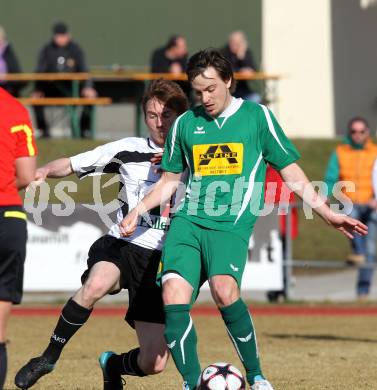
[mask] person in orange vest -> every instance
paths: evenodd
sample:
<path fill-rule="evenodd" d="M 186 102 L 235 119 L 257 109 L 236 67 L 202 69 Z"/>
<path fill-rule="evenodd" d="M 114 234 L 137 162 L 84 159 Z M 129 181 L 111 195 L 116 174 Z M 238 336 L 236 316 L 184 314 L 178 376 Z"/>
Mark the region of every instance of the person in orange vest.
<path fill-rule="evenodd" d="M 357 283 L 357 296 L 362 299 L 367 297 L 369 293 L 373 273 L 373 269 L 372 265 L 375 259 L 377 228 L 377 214 L 374 207 L 374 195 L 372 183 L 372 176 L 373 166 L 377 156 L 377 145 L 372 142 L 370 138 L 370 131 L 368 123 L 366 119 L 361 117 L 352 117 L 348 123 L 348 134 L 345 140 L 341 145 L 337 146 L 330 158 L 326 172 L 325 181 L 328 187 L 328 195 L 334 194 L 334 186 L 339 181 L 346 181 L 354 184 L 354 189 L 342 187 L 342 196 L 347 197 L 353 204 L 352 210 L 350 216 L 359 219 L 368 226 L 369 232 L 367 236 L 355 236 L 351 241 L 352 249 L 353 253 L 349 255 L 347 259 L 350 263 L 360 265 Z"/>

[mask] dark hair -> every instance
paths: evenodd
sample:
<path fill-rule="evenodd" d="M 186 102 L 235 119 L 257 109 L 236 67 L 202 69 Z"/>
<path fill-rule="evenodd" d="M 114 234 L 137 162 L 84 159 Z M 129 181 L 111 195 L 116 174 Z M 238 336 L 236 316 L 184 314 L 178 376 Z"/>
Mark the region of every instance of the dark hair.
<path fill-rule="evenodd" d="M 191 56 L 188 62 L 187 69 L 186 74 L 187 72 L 188 80 L 191 82 L 199 75 L 203 74 L 205 70 L 209 67 L 213 67 L 217 72 L 221 79 L 225 82 L 231 80 L 231 84 L 230 91 L 233 92 L 235 85 L 235 81 L 232 66 L 229 60 L 223 56 L 219 50 L 212 48 L 208 48 L 198 52 Z"/>
<path fill-rule="evenodd" d="M 63 34 L 67 34 L 69 31 L 68 26 L 63 22 L 58 22 L 54 24 L 52 28 L 52 31 L 54 35 Z"/>
<path fill-rule="evenodd" d="M 368 121 L 364 118 L 360 116 L 356 116 L 354 117 L 353 117 L 349 120 L 347 125 L 348 131 L 349 132 L 350 132 L 354 123 L 358 122 L 362 122 L 366 128 L 367 127 L 369 130 L 369 125 Z"/>
<path fill-rule="evenodd" d="M 148 87 L 143 96 L 142 100 L 142 104 L 144 115 L 146 114 L 146 108 L 147 102 L 151 99 L 155 98 L 163 103 L 174 111 L 179 115 L 185 112 L 188 108 L 188 100 L 185 94 L 180 86 L 176 83 L 172 81 L 163 79 L 158 79 L 151 82 Z"/>
<path fill-rule="evenodd" d="M 183 36 L 181 35 L 174 35 L 170 37 L 167 42 L 165 48 L 167 50 L 175 46 L 176 46 L 177 41 L 179 38 L 183 38 Z"/>

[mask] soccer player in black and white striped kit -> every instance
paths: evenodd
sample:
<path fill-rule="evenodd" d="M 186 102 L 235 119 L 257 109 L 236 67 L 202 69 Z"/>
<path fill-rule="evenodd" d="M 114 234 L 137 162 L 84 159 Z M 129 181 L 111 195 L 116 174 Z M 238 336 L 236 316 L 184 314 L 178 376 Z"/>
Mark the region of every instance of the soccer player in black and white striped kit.
<path fill-rule="evenodd" d="M 187 97 L 176 83 L 166 80 L 156 80 L 150 84 L 143 98 L 143 107 L 146 124 L 149 130 L 149 138 L 130 137 L 100 146 L 93 150 L 72 157 L 55 160 L 38 169 L 35 178 L 38 183 L 48 178 L 63 178 L 75 172 L 80 178 L 108 173 L 118 173 L 120 178 L 120 206 L 117 216 L 117 221 L 111 228 L 108 234 L 100 238 L 91 246 L 88 256 L 88 268 L 82 276 L 82 286 L 64 306 L 49 343 L 42 355 L 32 359 L 19 370 L 15 378 L 15 384 L 22 389 L 27 389 L 34 385 L 39 378 L 52 371 L 63 349 L 72 336 L 86 323 L 96 302 L 107 294 L 119 292 L 123 287 L 129 291 L 129 307 L 125 319 L 136 331 L 139 343 L 139 347 L 120 355 L 110 352 L 104 352 L 99 358 L 104 377 L 104 390 L 121 390 L 123 387 L 121 375 L 145 376 L 162 372 L 167 364 L 168 351 L 164 337 L 164 316 L 160 290 L 156 284 L 155 279 L 160 259 L 161 249 L 168 224 L 169 211 L 168 207 L 164 210 L 159 208 L 150 213 L 147 221 L 141 218 L 136 233 L 130 238 L 120 237 L 119 223 L 127 214 L 129 209 L 133 209 L 145 195 L 149 187 L 159 180 L 160 174 L 150 160 L 163 151 L 163 146 L 169 129 L 176 118 L 188 109 Z"/>

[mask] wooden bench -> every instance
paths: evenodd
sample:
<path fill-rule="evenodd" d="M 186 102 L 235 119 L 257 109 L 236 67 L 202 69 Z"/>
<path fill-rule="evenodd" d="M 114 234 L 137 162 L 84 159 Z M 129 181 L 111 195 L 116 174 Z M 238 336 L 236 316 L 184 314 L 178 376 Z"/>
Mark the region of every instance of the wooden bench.
<path fill-rule="evenodd" d="M 79 97 L 45 97 L 35 98 L 31 97 L 29 98 L 22 98 L 18 99 L 21 103 L 25 105 L 36 106 L 63 106 L 67 107 L 70 115 L 71 122 L 71 126 L 72 134 L 73 138 L 79 138 L 80 134 L 80 128 L 79 121 L 76 110 L 77 106 L 93 106 L 91 124 L 92 122 L 92 127 L 90 130 L 91 134 L 91 138 L 95 138 L 96 127 L 95 124 L 96 106 L 101 105 L 109 105 L 113 102 L 110 98 L 106 97 L 87 98 Z"/>
<path fill-rule="evenodd" d="M 159 73 L 137 72 L 123 69 L 115 70 L 110 70 L 98 69 L 90 73 L 90 77 L 95 83 L 102 82 L 119 82 L 126 81 L 131 82 L 140 81 L 146 83 L 160 78 L 175 81 L 186 81 L 188 76 L 184 73 L 177 74 L 167 73 Z M 259 72 L 235 72 L 234 76 L 236 80 L 256 81 L 260 82 L 265 95 L 268 95 L 267 100 L 275 104 L 274 111 L 278 114 L 278 94 L 277 85 L 282 75 Z M 141 136 L 142 122 L 142 114 L 141 99 L 139 99 L 134 102 L 136 106 L 136 121 L 135 126 L 136 136 Z"/>
<path fill-rule="evenodd" d="M 72 106 L 95 105 L 110 105 L 112 102 L 111 98 L 106 97 L 88 98 L 84 98 L 64 97 L 60 98 L 52 97 L 30 98 L 22 98 L 18 99 L 21 103 L 25 105 L 42 106 L 65 106 L 67 105 Z"/>
<path fill-rule="evenodd" d="M 64 81 L 71 82 L 71 90 L 72 99 L 84 99 L 80 97 L 80 83 L 90 79 L 95 82 L 141 82 L 146 83 L 156 79 L 163 78 L 178 81 L 187 80 L 186 74 L 177 74 L 155 73 L 129 71 L 124 69 L 107 71 L 103 69 L 88 73 L 16 73 L 0 74 L 0 80 L 11 81 L 46 81 L 55 82 Z M 259 72 L 249 73 L 251 74 L 239 73 L 234 74 L 236 80 L 261 80 L 265 94 L 271 96 L 267 99 L 275 104 L 275 112 L 278 113 L 278 90 L 277 85 L 282 75 Z M 25 104 L 34 105 L 66 105 L 72 113 L 75 112 L 75 107 L 82 105 L 87 105 L 82 100 L 78 100 L 76 105 L 73 100 L 68 103 L 59 99 L 71 99 L 71 98 L 60 98 L 52 104 L 47 101 L 36 100 L 29 98 L 20 100 Z M 132 102 L 136 104 L 136 135 L 141 136 L 142 111 L 139 96 L 137 100 Z M 77 115 L 71 113 L 72 125 L 72 132 L 74 136 L 79 136 L 79 129 Z M 105 104 L 111 104 L 94 100 L 93 106 Z M 92 129 L 92 135 L 95 135 L 95 129 Z M 54 98 L 41 98 L 44 99 L 56 99 Z"/>

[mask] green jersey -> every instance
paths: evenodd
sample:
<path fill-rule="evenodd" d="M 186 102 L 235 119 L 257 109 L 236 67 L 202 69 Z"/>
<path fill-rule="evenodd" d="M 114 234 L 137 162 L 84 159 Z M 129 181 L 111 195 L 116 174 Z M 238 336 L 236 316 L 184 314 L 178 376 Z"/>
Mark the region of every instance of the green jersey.
<path fill-rule="evenodd" d="M 166 141 L 161 167 L 165 171 L 179 173 L 188 168 L 189 172 L 185 197 L 176 214 L 204 227 L 219 230 L 246 230 L 250 233 L 264 202 L 264 185 L 267 162 L 279 171 L 299 158 L 299 153 L 285 135 L 272 113 L 264 106 L 232 97 L 231 104 L 217 118 L 213 118 L 206 113 L 204 107 L 200 106 L 186 112 L 176 119 Z"/>

